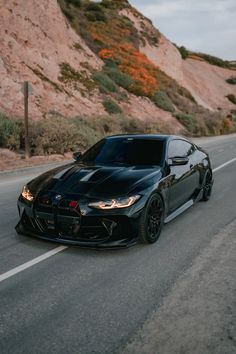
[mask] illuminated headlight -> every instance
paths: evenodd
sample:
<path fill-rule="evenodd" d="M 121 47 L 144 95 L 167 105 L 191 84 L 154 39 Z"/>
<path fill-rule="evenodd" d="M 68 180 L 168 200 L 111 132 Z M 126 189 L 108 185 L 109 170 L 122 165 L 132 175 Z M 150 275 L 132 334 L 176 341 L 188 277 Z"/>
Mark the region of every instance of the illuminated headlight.
<path fill-rule="evenodd" d="M 108 210 L 115 209 L 126 208 L 131 206 L 142 196 L 138 195 L 135 195 L 135 196 L 120 198 L 107 200 L 95 202 L 90 203 L 89 206 L 89 207 L 97 209 Z"/>
<path fill-rule="evenodd" d="M 27 186 L 24 186 L 21 194 L 23 197 L 25 199 L 29 201 L 33 201 L 34 198 L 29 189 Z"/>

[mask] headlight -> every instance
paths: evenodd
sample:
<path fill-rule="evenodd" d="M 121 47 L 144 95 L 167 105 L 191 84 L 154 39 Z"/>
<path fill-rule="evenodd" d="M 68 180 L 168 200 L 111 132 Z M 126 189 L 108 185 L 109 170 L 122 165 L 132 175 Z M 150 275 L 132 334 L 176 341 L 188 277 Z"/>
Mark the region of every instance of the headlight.
<path fill-rule="evenodd" d="M 89 203 L 89 207 L 97 209 L 107 210 L 114 209 L 125 208 L 129 207 L 135 203 L 141 197 L 140 195 L 136 195 L 134 196 L 122 198 L 113 199 L 101 201 Z"/>
<path fill-rule="evenodd" d="M 21 194 L 23 197 L 25 199 L 29 201 L 33 201 L 34 198 L 29 189 L 27 186 L 24 186 Z"/>

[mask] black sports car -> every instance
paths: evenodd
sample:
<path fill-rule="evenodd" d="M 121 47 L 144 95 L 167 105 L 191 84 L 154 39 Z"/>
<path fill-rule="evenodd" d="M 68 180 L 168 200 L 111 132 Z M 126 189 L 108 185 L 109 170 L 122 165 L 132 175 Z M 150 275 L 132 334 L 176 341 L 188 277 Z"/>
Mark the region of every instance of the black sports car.
<path fill-rule="evenodd" d="M 52 170 L 41 175 L 30 182 L 24 187 L 18 201 L 20 220 L 16 227 L 17 233 L 35 236 L 52 241 L 83 246 L 89 246 L 101 248 L 124 247 L 130 246 L 141 240 L 147 243 L 155 243 L 159 237 L 163 224 L 170 221 L 199 200 L 207 201 L 211 194 L 213 179 L 211 164 L 208 154 L 201 148 L 181 137 L 160 135 L 118 135 L 105 138 L 96 144 L 83 154 L 74 154 L 75 162 Z"/>

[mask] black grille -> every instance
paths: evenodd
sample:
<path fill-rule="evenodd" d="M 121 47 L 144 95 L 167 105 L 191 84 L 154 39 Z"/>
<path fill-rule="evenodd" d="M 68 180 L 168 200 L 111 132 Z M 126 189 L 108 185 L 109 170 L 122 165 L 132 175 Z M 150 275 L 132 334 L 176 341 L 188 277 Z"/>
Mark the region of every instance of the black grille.
<path fill-rule="evenodd" d="M 34 216 L 25 218 L 25 224 L 27 224 L 27 228 L 40 235 L 50 238 L 60 238 L 65 240 L 80 241 L 106 241 L 112 236 L 113 230 L 116 234 L 116 220 L 107 220 L 95 217 L 91 217 L 81 216 L 79 205 L 79 201 L 76 205 L 76 200 L 67 196 L 59 201 L 55 201 L 55 194 L 45 193 L 38 197 L 34 204 L 33 213 L 34 211 Z M 70 205 L 76 206 L 73 209 Z"/>

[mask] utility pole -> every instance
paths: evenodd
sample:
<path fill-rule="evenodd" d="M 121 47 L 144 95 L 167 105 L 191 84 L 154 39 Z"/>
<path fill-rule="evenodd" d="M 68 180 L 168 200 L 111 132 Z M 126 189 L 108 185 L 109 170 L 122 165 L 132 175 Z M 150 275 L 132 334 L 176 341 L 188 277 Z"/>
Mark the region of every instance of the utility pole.
<path fill-rule="evenodd" d="M 27 80 L 26 82 L 25 80 L 23 89 L 24 93 L 24 121 L 25 139 L 25 159 L 29 159 L 30 156 L 29 151 L 29 130 L 28 125 L 29 127 L 28 107 L 29 89 L 29 84 Z"/>

